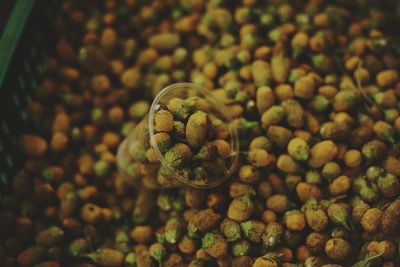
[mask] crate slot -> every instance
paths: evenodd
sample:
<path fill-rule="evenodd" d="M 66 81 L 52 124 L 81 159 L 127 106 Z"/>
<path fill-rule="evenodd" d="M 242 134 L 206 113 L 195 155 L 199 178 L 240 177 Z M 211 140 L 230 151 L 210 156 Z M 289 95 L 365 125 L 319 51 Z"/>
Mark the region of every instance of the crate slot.
<path fill-rule="evenodd" d="M 7 185 L 8 184 L 8 180 L 6 175 L 3 173 L 0 175 L 0 180 L 3 185 Z"/>
<path fill-rule="evenodd" d="M 21 117 L 24 122 L 27 122 L 28 121 L 28 117 L 26 112 L 25 111 L 21 111 Z M 30 102 L 29 99 L 28 102 Z"/>
<path fill-rule="evenodd" d="M 21 107 L 21 103 L 17 95 L 15 94 L 17 93 L 13 93 L 12 96 L 13 102 L 15 103 L 16 107 Z"/>
<path fill-rule="evenodd" d="M 31 98 L 30 94 L 25 94 L 25 99 L 27 103 L 31 103 L 32 102 L 32 98 Z"/>
<path fill-rule="evenodd" d="M 38 83 L 37 80 L 33 79 L 31 79 L 31 85 L 33 90 L 36 91 L 37 91 L 38 87 Z"/>
<path fill-rule="evenodd" d="M 8 154 L 6 157 L 6 164 L 11 168 L 13 168 L 14 164 L 13 160 L 12 159 Z"/>

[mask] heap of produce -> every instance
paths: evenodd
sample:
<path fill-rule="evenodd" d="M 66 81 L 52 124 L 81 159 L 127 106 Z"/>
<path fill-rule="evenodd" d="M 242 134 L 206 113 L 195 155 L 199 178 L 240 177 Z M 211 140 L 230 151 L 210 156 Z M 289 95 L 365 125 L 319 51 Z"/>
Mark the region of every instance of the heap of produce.
<path fill-rule="evenodd" d="M 180 267 L 283 267 L 400 266 L 400 116 L 399 41 L 400 1 L 378 1 L 310 0 L 306 1 L 250 0 L 233 1 L 223 0 L 114 0 L 96 1 L 63 0 L 54 28 L 61 36 L 53 46 L 54 54 L 43 62 L 44 77 L 27 109 L 30 121 L 35 127 L 21 136 L 19 150 L 23 155 L 24 162 L 10 179 L 10 189 L 0 196 L 0 266 L 45 267 L 71 266 Z M 152 101 L 161 89 L 176 82 L 191 82 L 208 89 L 213 96 L 226 105 L 237 126 L 240 142 L 240 156 L 237 169 L 226 182 L 214 188 L 204 189 L 183 186 L 170 189 L 148 190 L 127 185 L 116 167 L 116 153 L 120 144 L 149 112 Z M 202 148 L 212 142 L 216 158 L 228 155 L 223 137 L 200 135 L 200 128 L 191 124 L 213 119 L 201 110 L 194 110 L 188 115 L 172 108 L 186 99 L 178 99 L 157 111 L 157 117 L 168 116 L 168 120 L 161 119 L 155 129 L 160 140 L 171 140 L 162 152 L 169 164 L 184 169 L 189 161 L 193 179 L 204 179 L 210 173 L 202 164 Z M 180 127 L 185 124 L 185 139 L 168 134 Z M 153 156 L 151 151 L 145 151 L 146 160 Z M 188 116 L 183 122 L 178 116 Z"/>

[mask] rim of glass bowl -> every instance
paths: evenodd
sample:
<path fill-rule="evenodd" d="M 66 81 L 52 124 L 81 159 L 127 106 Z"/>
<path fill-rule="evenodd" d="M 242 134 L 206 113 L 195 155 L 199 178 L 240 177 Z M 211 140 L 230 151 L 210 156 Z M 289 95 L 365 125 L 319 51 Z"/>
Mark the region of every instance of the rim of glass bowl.
<path fill-rule="evenodd" d="M 209 188 L 217 186 L 223 183 L 228 178 L 231 176 L 237 166 L 239 154 L 239 140 L 236 126 L 228 125 L 228 129 L 231 139 L 232 151 L 235 151 L 232 161 L 232 165 L 226 174 L 220 179 L 204 184 L 197 184 L 181 175 L 173 168 L 168 165 L 164 158 L 155 141 L 153 124 L 155 111 L 157 111 L 160 100 L 162 100 L 165 95 L 176 89 L 194 89 L 198 95 L 212 99 L 213 103 L 218 109 L 224 117 L 224 121 L 229 122 L 233 120 L 231 115 L 225 104 L 220 101 L 213 96 L 210 91 L 198 85 L 191 83 L 175 83 L 163 88 L 157 95 L 153 101 L 150 110 L 148 118 L 148 126 L 150 139 L 150 143 L 162 165 L 166 167 L 170 173 L 172 173 L 175 178 L 187 185 L 197 188 Z"/>

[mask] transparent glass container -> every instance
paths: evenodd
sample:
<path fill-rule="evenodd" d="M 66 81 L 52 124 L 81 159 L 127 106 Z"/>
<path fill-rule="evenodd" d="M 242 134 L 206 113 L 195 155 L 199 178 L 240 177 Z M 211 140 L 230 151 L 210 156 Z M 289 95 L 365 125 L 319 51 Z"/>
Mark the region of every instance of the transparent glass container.
<path fill-rule="evenodd" d="M 153 101 L 149 113 L 136 127 L 132 132 L 121 144 L 117 153 L 117 164 L 123 183 L 129 186 L 140 188 L 157 189 L 187 186 L 198 188 L 209 188 L 219 185 L 232 175 L 237 165 L 239 153 L 239 143 L 236 125 L 233 120 L 227 107 L 206 89 L 192 83 L 177 83 L 169 86 L 160 91 Z M 165 149 L 156 140 L 156 135 L 160 136 L 160 131 L 155 131 L 155 116 L 158 111 L 165 108 L 177 99 L 189 102 L 195 107 L 195 110 L 204 114 L 211 122 L 206 143 L 216 144 L 216 142 L 225 144 L 225 148 L 229 145 L 228 153 L 223 153 L 218 149 L 217 157 L 198 162 L 197 158 L 201 148 L 188 145 L 193 155 L 184 168 L 179 168 L 167 162 Z M 203 169 L 207 170 L 206 177 L 199 179 L 193 175 L 192 169 L 199 170 L 199 165 Z M 180 128 L 176 125 L 187 125 L 188 118 L 178 119 L 174 118 L 174 131 Z M 185 141 L 186 136 L 174 138 L 174 132 L 171 132 L 172 146 L 180 138 Z"/>

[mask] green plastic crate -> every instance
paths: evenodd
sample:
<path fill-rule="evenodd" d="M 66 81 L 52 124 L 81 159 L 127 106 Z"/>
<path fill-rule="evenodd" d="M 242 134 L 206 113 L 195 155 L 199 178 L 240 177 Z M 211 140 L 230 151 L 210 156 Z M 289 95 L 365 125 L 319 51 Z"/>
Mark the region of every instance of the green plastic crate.
<path fill-rule="evenodd" d="M 0 3 L 0 13 L 2 17 L 7 19 L 0 23 L 0 144 L 0 187 L 2 192 L 7 186 L 10 180 L 21 163 L 21 155 L 18 154 L 18 138 L 21 132 L 33 130 L 34 126 L 28 123 L 28 117 L 26 112 L 26 108 L 41 81 L 42 73 L 41 65 L 43 61 L 54 46 L 54 32 L 50 27 L 52 21 L 57 17 L 60 0 L 47 1 L 31 0 L 16 0 L 5 3 Z M 1 13 L 11 11 L 7 14 Z"/>

